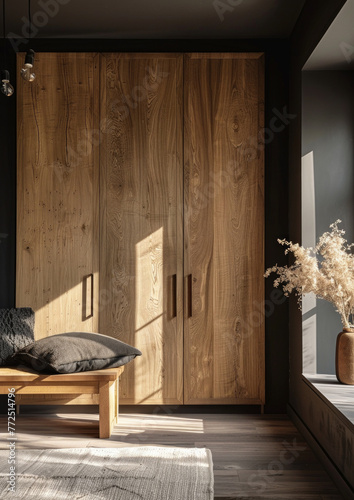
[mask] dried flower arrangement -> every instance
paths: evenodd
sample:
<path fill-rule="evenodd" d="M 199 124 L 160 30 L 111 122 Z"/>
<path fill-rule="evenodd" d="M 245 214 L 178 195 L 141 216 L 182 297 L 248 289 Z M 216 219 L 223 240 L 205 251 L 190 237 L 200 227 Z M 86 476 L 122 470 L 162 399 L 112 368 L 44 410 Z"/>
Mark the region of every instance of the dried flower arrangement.
<path fill-rule="evenodd" d="M 282 286 L 285 295 L 289 296 L 293 290 L 297 296 L 300 309 L 302 294 L 313 292 L 318 298 L 326 300 L 332 303 L 341 317 L 343 328 L 353 328 L 354 326 L 350 321 L 351 317 L 354 313 L 354 256 L 351 250 L 354 244 L 348 244 L 344 237 L 345 231 L 337 227 L 342 220 L 338 220 L 330 225 L 331 231 L 323 234 L 315 248 L 306 248 L 285 240 L 277 239 L 280 244 L 289 247 L 285 250 L 285 254 L 292 252 L 296 261 L 290 266 L 280 267 L 276 265 L 266 270 L 265 278 L 274 272 L 280 276 L 274 280 L 274 287 Z"/>

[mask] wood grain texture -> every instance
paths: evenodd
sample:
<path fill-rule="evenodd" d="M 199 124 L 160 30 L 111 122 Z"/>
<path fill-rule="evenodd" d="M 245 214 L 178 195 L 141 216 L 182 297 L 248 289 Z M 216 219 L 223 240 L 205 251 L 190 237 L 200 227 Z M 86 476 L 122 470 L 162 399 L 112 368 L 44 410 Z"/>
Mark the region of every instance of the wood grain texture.
<path fill-rule="evenodd" d="M 175 54 L 106 54 L 101 56 L 100 86 L 98 82 L 98 57 L 93 54 L 38 54 L 36 85 L 19 82 L 18 101 L 18 213 L 17 306 L 32 306 L 36 312 L 36 338 L 71 330 L 93 331 L 98 329 L 98 310 L 100 315 L 100 332 L 120 339 L 141 349 L 144 354 L 128 366 L 121 385 L 121 403 L 169 404 L 180 403 L 264 403 L 263 258 L 263 151 L 259 144 L 259 133 L 263 125 L 263 59 L 260 54 L 215 54 L 186 54 L 183 98 L 183 57 Z M 192 274 L 192 317 L 184 319 L 184 341 L 183 336 L 183 296 L 184 276 Z M 174 275 L 176 279 L 176 308 L 171 302 Z M 94 316 L 90 314 L 92 285 Z M 184 187 L 183 182 L 183 126 L 184 130 Z"/>
<path fill-rule="evenodd" d="M 192 318 L 185 317 L 184 340 L 185 362 L 184 366 L 185 404 L 217 403 L 226 404 L 244 403 L 247 398 L 251 403 L 264 404 L 264 235 L 264 168 L 263 149 L 259 142 L 259 135 L 264 125 L 264 87 L 263 57 L 232 57 L 228 55 L 187 54 L 184 63 L 184 115 L 185 211 L 184 228 L 185 244 L 184 276 L 192 274 Z"/>
<path fill-rule="evenodd" d="M 87 314 L 88 306 L 82 299 L 91 300 L 90 290 L 84 287 L 92 285 L 84 278 L 94 273 L 94 296 L 97 301 L 99 253 L 98 240 L 99 133 L 97 127 L 99 100 L 99 68 L 97 55 L 81 53 L 36 53 L 36 79 L 32 84 L 19 78 L 17 84 L 17 186 L 17 241 L 16 306 L 31 306 L 36 314 L 35 335 L 37 339 L 66 331 L 98 331 L 97 303 L 94 316 Z M 18 54 L 17 64 L 19 72 L 23 62 L 23 54 Z"/>
<path fill-rule="evenodd" d="M 114 425 L 117 421 L 116 408 L 116 386 L 115 382 L 105 382 L 100 384 L 99 393 L 99 398 L 100 402 L 99 407 L 99 438 L 110 438 Z"/>
<path fill-rule="evenodd" d="M 84 405 L 99 405 L 99 394 L 85 394 L 73 395 L 64 397 L 56 395 L 41 395 L 39 398 L 35 395 L 16 395 L 16 406 L 29 405 Z"/>
<path fill-rule="evenodd" d="M 183 215 L 182 192 L 183 177 L 182 156 L 182 56 L 170 54 L 103 54 L 101 68 L 101 122 L 105 128 L 102 138 L 100 172 L 101 220 L 100 256 L 100 332 L 115 337 L 140 349 L 143 355 L 127 366 L 120 385 L 120 403 L 177 403 L 183 401 L 183 333 L 182 295 Z M 171 317 L 169 296 L 171 277 L 177 274 L 177 298 L 176 317 Z"/>
<path fill-rule="evenodd" d="M 208 52 L 207 53 L 201 52 L 195 53 L 190 53 L 186 56 L 191 60 L 195 59 L 199 59 L 214 60 L 212 59 L 221 60 L 219 59 L 225 60 L 229 59 L 233 60 L 244 59 L 248 60 L 253 59 L 258 59 L 262 57 L 263 53 L 254 52 L 254 53 L 231 52 L 225 53 L 220 53 L 216 52 L 212 53 Z"/>
<path fill-rule="evenodd" d="M 44 382 L 75 382 L 79 381 L 88 382 L 99 380 L 104 381 L 110 381 L 114 380 L 122 374 L 124 370 L 124 366 L 99 370 L 95 370 L 83 372 L 78 372 L 66 374 L 54 374 L 52 375 L 42 374 L 25 366 L 15 368 L 3 367 L 0 368 L 0 383 L 5 387 L 10 381 L 15 382 L 23 382 L 37 384 Z"/>
<path fill-rule="evenodd" d="M 89 408 L 90 414 L 83 414 L 81 408 L 67 407 L 63 409 L 33 407 L 21 409 L 21 415 L 16 418 L 16 434 L 18 439 L 16 445 L 18 449 L 38 448 L 38 436 L 41 436 L 41 448 L 67 448 L 149 446 L 205 447 L 211 450 L 213 460 L 215 484 L 215 493 L 214 500 L 242 500 L 246 499 L 271 500 L 340 500 L 344 498 L 339 491 L 301 435 L 286 416 L 226 414 L 214 414 L 207 412 L 190 413 L 185 411 L 175 411 L 164 407 L 149 413 L 138 411 L 137 407 L 125 407 L 121 410 L 118 424 L 114 428 L 111 438 L 103 441 L 98 439 L 96 422 L 91 421 L 98 418 L 94 407 Z M 0 428 L 7 429 L 7 415 L 0 417 Z M 0 448 L 5 449 L 9 444 L 5 439 L 0 441 Z M 146 410 L 140 406 L 139 410 Z M 59 420 L 56 413 L 60 414 Z"/>
<path fill-rule="evenodd" d="M 321 452 L 332 461 L 332 465 L 345 479 L 348 485 L 354 490 L 354 438 L 353 433 L 354 423 L 332 404 L 330 396 L 327 400 L 326 394 L 320 391 L 304 378 L 302 390 L 304 399 L 301 414 L 297 415 L 292 409 L 293 418 L 300 419 L 300 424 L 310 433 L 311 437 L 321 449 Z M 349 403 L 345 396 L 340 398 L 342 406 L 347 405 L 347 410 L 353 406 L 353 398 Z M 351 386 L 344 386 L 351 389 Z"/>
<path fill-rule="evenodd" d="M 116 368 L 104 370 L 81 372 L 69 374 L 41 375 L 25 370 L 4 368 L 0 370 L 0 394 L 8 394 L 9 386 L 15 389 L 16 414 L 20 415 L 20 405 L 71 405 L 75 404 L 84 405 L 99 405 L 99 438 L 109 438 L 118 417 L 119 385 L 119 376 L 124 372 L 124 366 Z"/>
<path fill-rule="evenodd" d="M 68 383 L 64 382 L 60 384 L 58 383 L 47 383 L 43 382 L 39 385 L 28 385 L 24 384 L 20 385 L 17 383 L 12 383 L 12 387 L 16 388 L 16 394 L 35 394 L 39 395 L 41 394 L 45 395 L 64 394 L 98 394 L 98 383 L 88 382 L 84 382 L 76 383 L 72 382 Z"/>

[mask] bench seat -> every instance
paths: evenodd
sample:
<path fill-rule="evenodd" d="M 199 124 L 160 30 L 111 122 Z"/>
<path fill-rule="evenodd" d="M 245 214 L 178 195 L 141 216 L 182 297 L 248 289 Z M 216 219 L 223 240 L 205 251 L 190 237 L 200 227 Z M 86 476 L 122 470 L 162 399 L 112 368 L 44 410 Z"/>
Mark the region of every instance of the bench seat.
<path fill-rule="evenodd" d="M 114 426 L 117 422 L 118 416 L 119 390 L 119 377 L 124 372 L 124 367 L 74 373 L 70 374 L 61 374 L 47 375 L 36 372 L 24 366 L 12 367 L 0 367 L 0 394 L 8 394 L 8 389 L 15 388 L 15 399 L 17 411 L 19 411 L 19 405 L 27 404 L 42 404 L 46 405 L 65 404 L 99 404 L 99 438 L 110 438 Z"/>

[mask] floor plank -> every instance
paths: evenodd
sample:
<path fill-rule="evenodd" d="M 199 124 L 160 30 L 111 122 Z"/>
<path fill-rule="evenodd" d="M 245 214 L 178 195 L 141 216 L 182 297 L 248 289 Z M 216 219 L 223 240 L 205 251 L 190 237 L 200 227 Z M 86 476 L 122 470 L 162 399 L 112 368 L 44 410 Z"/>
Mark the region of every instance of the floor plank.
<path fill-rule="evenodd" d="M 343 498 L 330 478 L 287 416 L 254 415 L 238 414 L 189 413 L 166 410 L 161 407 L 152 413 L 133 413 L 131 408 L 122 407 L 119 420 L 110 439 L 98 439 L 98 413 L 95 407 L 21 407 L 21 413 L 16 419 L 16 449 L 31 448 L 97 447 L 154 446 L 208 447 L 212 452 L 214 466 L 215 486 L 215 500 L 268 499 L 291 500 L 339 500 Z M 0 416 L 0 448 L 7 448 L 6 417 Z"/>

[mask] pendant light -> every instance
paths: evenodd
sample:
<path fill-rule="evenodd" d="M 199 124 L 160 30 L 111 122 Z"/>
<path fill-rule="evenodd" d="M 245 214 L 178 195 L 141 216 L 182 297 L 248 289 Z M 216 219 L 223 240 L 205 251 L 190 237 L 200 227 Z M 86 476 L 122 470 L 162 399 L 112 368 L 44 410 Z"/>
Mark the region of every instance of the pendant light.
<path fill-rule="evenodd" d="M 21 70 L 21 75 L 23 79 L 30 82 L 34 81 L 35 77 L 35 73 L 31 72 L 32 69 L 34 64 L 34 58 L 35 54 L 34 50 L 30 49 L 26 53 L 24 66 Z M 31 30 L 32 26 L 31 17 L 31 0 L 28 0 L 28 5 L 29 27 L 29 41 L 31 37 Z"/>
<path fill-rule="evenodd" d="M 13 95 L 14 91 L 14 89 L 10 82 L 10 75 L 8 70 L 1 70 L 1 91 L 4 95 L 9 96 Z M 6 39 L 5 34 L 5 0 L 3 0 L 3 54 L 4 64 L 6 68 L 6 52 L 5 43 Z"/>
<path fill-rule="evenodd" d="M 2 70 L 1 73 L 1 91 L 4 95 L 9 96 L 13 95 L 14 91 L 14 89 L 9 80 L 10 80 L 9 70 Z"/>

